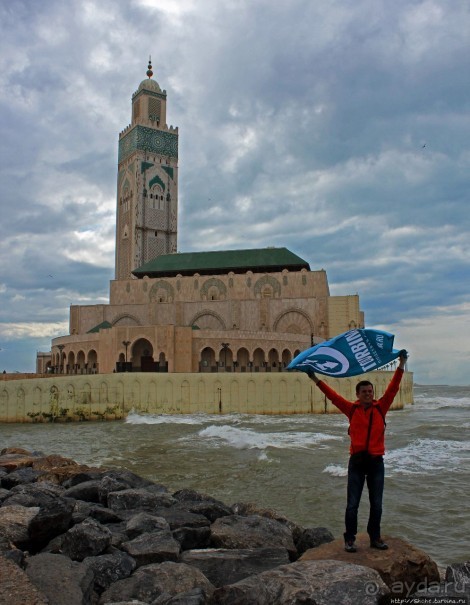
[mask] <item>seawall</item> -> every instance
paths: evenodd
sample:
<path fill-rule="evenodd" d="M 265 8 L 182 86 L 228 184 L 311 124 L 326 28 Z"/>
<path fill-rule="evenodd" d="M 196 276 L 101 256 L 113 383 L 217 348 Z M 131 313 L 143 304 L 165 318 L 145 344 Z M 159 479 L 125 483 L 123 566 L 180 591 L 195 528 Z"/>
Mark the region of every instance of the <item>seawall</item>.
<path fill-rule="evenodd" d="M 0 422 L 31 422 L 108 420 L 124 418 L 131 410 L 155 414 L 235 413 L 248 414 L 288 414 L 333 413 L 339 412 L 302 372 L 282 373 L 225 374 L 175 373 L 170 374 L 140 373 L 121 373 L 75 376 L 68 375 L 0 381 Z M 355 400 L 355 386 L 359 379 L 366 379 L 373 382 L 377 398 L 383 393 L 393 374 L 391 371 L 377 371 L 349 379 L 327 379 L 327 383 L 349 400 Z M 406 372 L 392 409 L 402 409 L 404 405 L 413 403 L 413 373 Z"/>

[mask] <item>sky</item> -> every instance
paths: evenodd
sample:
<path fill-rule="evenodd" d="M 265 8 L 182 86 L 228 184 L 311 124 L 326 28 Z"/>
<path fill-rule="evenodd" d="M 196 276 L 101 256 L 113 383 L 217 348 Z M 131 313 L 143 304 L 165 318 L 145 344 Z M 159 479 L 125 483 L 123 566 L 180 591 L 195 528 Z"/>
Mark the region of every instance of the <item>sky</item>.
<path fill-rule="evenodd" d="M 467 0 L 239 0 L 0 0 L 0 371 L 34 372 L 36 351 L 49 351 L 51 338 L 68 333 L 69 305 L 109 302 L 109 282 L 114 276 L 115 220 L 118 134 L 131 122 L 131 98 L 145 75 L 150 54 L 155 78 L 168 95 L 167 124 L 179 127 L 179 251 L 190 251 L 285 246 L 309 262 L 312 270 L 326 269 L 332 295 L 359 294 L 367 326 L 395 333 L 395 346 L 409 350 L 409 368 L 419 384 L 470 385 L 470 240 L 469 236 L 470 154 L 470 6 Z"/>

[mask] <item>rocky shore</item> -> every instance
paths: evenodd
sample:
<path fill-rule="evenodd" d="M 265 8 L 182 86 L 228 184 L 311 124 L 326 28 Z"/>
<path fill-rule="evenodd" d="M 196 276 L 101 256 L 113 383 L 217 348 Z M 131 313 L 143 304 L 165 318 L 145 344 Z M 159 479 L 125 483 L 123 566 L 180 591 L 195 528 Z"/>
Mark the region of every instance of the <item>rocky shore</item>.
<path fill-rule="evenodd" d="M 358 536 L 358 553 L 344 553 L 342 539 L 337 539 L 324 527 L 301 527 L 275 512 L 247 503 L 226 504 L 207 495 L 186 489 L 171 493 L 165 486 L 142 478 L 126 470 L 91 468 L 59 456 L 8 448 L 0 453 L 0 605 L 252 605 L 302 604 L 307 605 L 381 605 L 406 596 L 470 597 L 470 563 L 449 564 L 442 577 L 435 562 L 425 553 L 398 537 L 388 537 L 389 551 L 377 551 L 369 548 L 366 536 Z"/>

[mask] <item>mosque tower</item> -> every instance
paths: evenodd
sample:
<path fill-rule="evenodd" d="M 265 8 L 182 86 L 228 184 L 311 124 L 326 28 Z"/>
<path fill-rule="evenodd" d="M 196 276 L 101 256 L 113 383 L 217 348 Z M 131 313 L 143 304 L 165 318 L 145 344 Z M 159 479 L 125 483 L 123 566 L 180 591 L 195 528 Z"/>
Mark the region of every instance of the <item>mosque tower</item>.
<path fill-rule="evenodd" d="M 138 89 L 132 96 L 132 122 L 119 136 L 116 233 L 116 247 L 115 280 L 125 280 L 133 278 L 131 272 L 159 255 L 177 252 L 178 169 L 178 128 L 168 127 L 166 120 L 167 95 L 153 78 L 151 59 L 149 59 L 147 78 L 141 82 Z"/>

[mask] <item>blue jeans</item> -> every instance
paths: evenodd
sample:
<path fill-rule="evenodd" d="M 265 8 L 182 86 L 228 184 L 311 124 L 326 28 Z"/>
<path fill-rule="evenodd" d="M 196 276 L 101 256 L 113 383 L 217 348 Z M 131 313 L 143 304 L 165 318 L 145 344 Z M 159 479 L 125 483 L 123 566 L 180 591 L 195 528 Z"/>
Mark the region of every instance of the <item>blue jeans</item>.
<path fill-rule="evenodd" d="M 369 493 L 370 510 L 367 530 L 371 541 L 379 539 L 381 535 L 380 527 L 382 512 L 382 503 L 384 484 L 384 465 L 382 456 L 372 456 L 362 452 L 355 454 L 351 455 L 348 466 L 347 503 L 345 518 L 345 522 L 346 530 L 344 534 L 345 541 L 354 541 L 357 533 L 357 518 L 359 505 L 363 489 L 364 483 L 366 480 Z"/>

